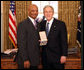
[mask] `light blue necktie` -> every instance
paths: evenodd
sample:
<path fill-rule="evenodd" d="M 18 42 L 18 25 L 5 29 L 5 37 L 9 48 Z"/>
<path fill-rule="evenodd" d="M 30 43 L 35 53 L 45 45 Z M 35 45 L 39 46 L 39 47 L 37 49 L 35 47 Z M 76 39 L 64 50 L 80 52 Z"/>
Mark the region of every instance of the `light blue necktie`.
<path fill-rule="evenodd" d="M 47 23 L 46 28 L 46 34 L 48 37 L 49 29 L 49 23 Z"/>

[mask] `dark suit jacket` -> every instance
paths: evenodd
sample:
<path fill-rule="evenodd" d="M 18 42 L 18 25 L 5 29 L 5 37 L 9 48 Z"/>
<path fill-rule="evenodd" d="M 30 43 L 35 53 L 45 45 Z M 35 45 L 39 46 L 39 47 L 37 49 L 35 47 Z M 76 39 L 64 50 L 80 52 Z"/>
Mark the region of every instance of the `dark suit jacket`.
<path fill-rule="evenodd" d="M 20 23 L 19 23 L 17 31 L 17 39 L 18 51 L 16 57 L 16 62 L 17 60 L 18 64 L 21 64 L 23 66 L 24 61 L 29 60 L 32 67 L 33 66 L 37 66 L 38 65 L 40 60 L 39 55 L 40 55 L 40 51 L 39 48 L 40 50 L 39 45 L 39 40 L 38 42 L 39 38 L 38 30 L 36 30 L 33 24 L 29 18 L 26 19 Z"/>
<path fill-rule="evenodd" d="M 46 53 L 47 57 L 47 60 L 48 62 L 57 63 L 55 62 L 59 63 L 60 61 L 60 57 L 63 56 L 67 56 L 67 51 L 68 51 L 67 47 L 68 49 L 67 40 L 67 30 L 64 22 L 61 21 L 54 18 L 54 20 L 51 27 L 50 31 L 48 35 L 48 42 L 46 46 L 42 46 L 44 54 L 43 52 L 43 57 Z M 46 28 L 45 29 L 46 25 L 46 21 L 42 21 L 40 24 L 41 28 L 40 27 L 41 31 L 44 31 Z M 45 57 L 44 56 L 44 58 L 45 58 Z"/>

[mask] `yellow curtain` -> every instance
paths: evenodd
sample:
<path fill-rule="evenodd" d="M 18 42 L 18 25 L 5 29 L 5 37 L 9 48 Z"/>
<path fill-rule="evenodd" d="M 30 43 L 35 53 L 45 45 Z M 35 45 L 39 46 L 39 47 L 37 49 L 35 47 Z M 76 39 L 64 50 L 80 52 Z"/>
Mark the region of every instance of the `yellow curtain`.
<path fill-rule="evenodd" d="M 58 17 L 59 19 L 64 21 L 66 24 L 69 38 L 69 44 L 70 46 L 68 47 L 72 47 L 76 46 L 76 41 L 77 27 L 78 13 L 78 9 L 80 2 L 81 1 L 59 1 L 58 4 L 58 14 L 59 16 Z"/>

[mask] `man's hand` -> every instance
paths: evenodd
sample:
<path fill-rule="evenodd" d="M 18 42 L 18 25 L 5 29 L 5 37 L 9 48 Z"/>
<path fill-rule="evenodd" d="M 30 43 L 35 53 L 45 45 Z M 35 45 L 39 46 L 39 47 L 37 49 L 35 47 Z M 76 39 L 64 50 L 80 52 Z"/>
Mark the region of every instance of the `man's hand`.
<path fill-rule="evenodd" d="M 66 56 L 61 56 L 61 60 L 60 58 L 61 65 L 62 64 L 66 62 Z"/>
<path fill-rule="evenodd" d="M 24 61 L 24 68 L 30 68 L 30 62 L 28 61 Z"/>

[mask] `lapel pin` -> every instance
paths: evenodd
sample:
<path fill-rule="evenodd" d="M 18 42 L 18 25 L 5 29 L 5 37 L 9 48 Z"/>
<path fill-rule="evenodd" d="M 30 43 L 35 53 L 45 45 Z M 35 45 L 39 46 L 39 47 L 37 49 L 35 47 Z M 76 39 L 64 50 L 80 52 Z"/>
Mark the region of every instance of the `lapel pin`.
<path fill-rule="evenodd" d="M 55 25 L 54 28 L 56 27 Z"/>

